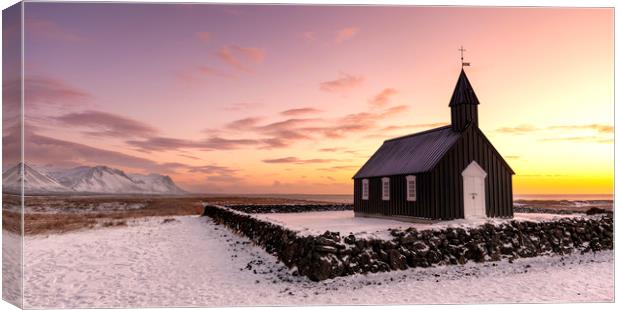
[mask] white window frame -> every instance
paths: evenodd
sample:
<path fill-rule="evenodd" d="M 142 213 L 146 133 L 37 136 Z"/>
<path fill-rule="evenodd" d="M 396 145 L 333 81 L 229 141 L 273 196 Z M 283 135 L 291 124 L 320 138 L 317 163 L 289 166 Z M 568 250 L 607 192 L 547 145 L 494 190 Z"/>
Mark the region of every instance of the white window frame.
<path fill-rule="evenodd" d="M 382 177 L 382 200 L 386 201 L 390 200 L 390 180 L 388 177 L 384 177 L 383 179 Z M 387 186 L 387 191 L 386 188 L 386 184 Z"/>
<path fill-rule="evenodd" d="M 367 179 L 363 179 L 362 182 L 362 200 L 368 200 L 369 198 L 369 180 Z"/>
<path fill-rule="evenodd" d="M 407 201 L 416 201 L 417 199 L 417 183 L 416 176 L 414 175 L 409 175 L 406 177 L 407 187 Z M 413 180 L 413 186 L 410 185 Z"/>

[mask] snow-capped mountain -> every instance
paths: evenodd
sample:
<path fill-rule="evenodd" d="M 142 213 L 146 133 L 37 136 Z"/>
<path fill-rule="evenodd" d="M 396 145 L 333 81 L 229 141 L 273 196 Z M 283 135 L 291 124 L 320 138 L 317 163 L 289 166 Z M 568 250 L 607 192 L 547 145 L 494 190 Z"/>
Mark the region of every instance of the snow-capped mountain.
<path fill-rule="evenodd" d="M 129 177 L 135 182 L 144 190 L 148 192 L 152 192 L 157 193 L 163 192 L 173 194 L 182 194 L 186 192 L 175 184 L 173 180 L 167 175 L 153 174 L 146 175 L 136 174 L 130 174 Z"/>
<path fill-rule="evenodd" d="M 145 175 L 135 174 L 127 174 L 121 170 L 103 166 L 88 167 L 84 166 L 63 170 L 53 170 L 49 169 L 44 173 L 24 164 L 26 168 L 25 179 L 25 193 L 41 194 L 46 193 L 58 193 L 62 192 L 73 193 L 131 194 L 182 194 L 186 192 L 177 186 L 169 176 L 154 174 Z M 3 182 L 10 187 L 4 187 L 5 191 L 11 187 L 11 192 L 19 192 L 19 164 L 3 173 Z"/>
<path fill-rule="evenodd" d="M 63 193 L 72 192 L 73 190 L 61 184 L 56 180 L 44 174 L 25 164 L 20 163 L 4 172 L 2 176 L 3 187 L 3 191 L 13 193 L 19 193 L 21 190 L 21 183 L 22 177 L 20 171 L 23 167 L 24 185 L 24 190 L 28 193 Z"/>
<path fill-rule="evenodd" d="M 103 193 L 140 193 L 144 191 L 128 176 L 123 171 L 103 166 L 90 167 L 82 166 L 62 171 L 56 171 L 53 175 L 61 184 L 74 190 L 80 192 Z"/>

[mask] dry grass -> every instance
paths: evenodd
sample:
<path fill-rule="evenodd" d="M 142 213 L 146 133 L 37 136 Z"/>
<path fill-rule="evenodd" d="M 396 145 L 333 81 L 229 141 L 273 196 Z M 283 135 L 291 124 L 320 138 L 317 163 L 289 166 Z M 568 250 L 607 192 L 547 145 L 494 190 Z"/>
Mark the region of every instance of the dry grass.
<path fill-rule="evenodd" d="M 28 235 L 51 233 L 60 233 L 99 226 L 107 227 L 124 226 L 130 221 L 139 218 L 158 216 L 200 215 L 203 210 L 202 202 L 218 204 L 265 204 L 300 203 L 305 201 L 287 199 L 269 198 L 225 197 L 195 196 L 119 196 L 115 197 L 109 196 L 52 197 L 48 196 L 25 197 L 26 213 L 24 217 L 24 231 Z M 20 196 L 3 195 L 3 229 L 18 233 L 21 231 L 20 223 L 22 219 L 19 212 Z M 91 212 L 78 212 L 82 207 L 96 205 L 104 203 L 119 203 L 131 204 L 142 204 L 144 208 L 108 211 L 104 210 Z M 43 210 L 47 208 L 59 210 L 65 209 L 69 212 L 32 212 L 28 210 Z"/>

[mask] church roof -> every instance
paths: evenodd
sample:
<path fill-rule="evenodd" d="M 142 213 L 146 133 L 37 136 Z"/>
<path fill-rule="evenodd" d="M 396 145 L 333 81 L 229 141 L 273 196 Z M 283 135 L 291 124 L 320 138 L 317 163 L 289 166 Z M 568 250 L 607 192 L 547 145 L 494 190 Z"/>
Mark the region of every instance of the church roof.
<path fill-rule="evenodd" d="M 455 144 L 462 133 L 452 130 L 451 125 L 441 127 L 397 138 L 386 140 L 380 148 L 375 153 L 354 176 L 353 178 L 364 178 L 425 172 L 431 170 L 451 147 Z"/>
<path fill-rule="evenodd" d="M 449 105 L 450 107 L 463 104 L 471 104 L 478 105 L 479 103 L 478 99 L 474 91 L 472 86 L 467 77 L 464 70 L 462 70 L 459 77 L 455 88 L 450 101 Z"/>

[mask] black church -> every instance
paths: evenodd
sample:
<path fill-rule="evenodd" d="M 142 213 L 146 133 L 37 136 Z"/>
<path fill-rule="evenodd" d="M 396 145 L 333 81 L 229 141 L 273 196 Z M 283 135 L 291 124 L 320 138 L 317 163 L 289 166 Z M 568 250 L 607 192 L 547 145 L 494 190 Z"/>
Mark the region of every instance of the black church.
<path fill-rule="evenodd" d="M 451 111 L 451 121 L 450 125 L 384 141 L 382 145 L 354 176 L 354 208 L 355 216 L 368 217 L 385 217 L 410 221 L 423 220 L 444 220 L 464 218 L 513 217 L 512 169 L 478 127 L 478 99 L 464 71 L 462 69 L 449 104 Z"/>

